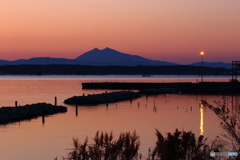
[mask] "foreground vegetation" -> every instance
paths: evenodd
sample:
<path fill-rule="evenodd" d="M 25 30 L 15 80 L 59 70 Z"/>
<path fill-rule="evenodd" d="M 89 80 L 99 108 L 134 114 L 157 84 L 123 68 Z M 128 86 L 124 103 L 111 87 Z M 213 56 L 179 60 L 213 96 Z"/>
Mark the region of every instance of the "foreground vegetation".
<path fill-rule="evenodd" d="M 221 102 L 215 102 L 216 106 L 211 105 L 205 101 L 201 101 L 203 105 L 213 111 L 220 120 L 221 121 L 220 126 L 225 131 L 221 138 L 216 138 L 215 140 L 211 141 L 201 135 L 197 137 L 190 131 L 187 132 L 176 129 L 174 133 L 168 133 L 165 138 L 156 128 L 156 134 L 157 140 L 154 148 L 149 148 L 147 157 L 145 157 L 140 153 L 138 151 L 140 147 L 140 140 L 138 136 L 135 131 L 132 134 L 131 132 L 121 133 L 118 138 L 114 139 L 113 133 L 103 133 L 98 131 L 93 139 L 93 143 L 89 143 L 88 139 L 87 137 L 82 144 L 77 138 L 73 138 L 73 147 L 67 157 L 62 159 L 81 160 L 151 160 L 193 160 L 228 159 L 234 159 L 239 160 L 240 156 L 234 157 L 227 157 L 229 156 L 221 157 L 211 157 L 210 154 L 211 151 L 218 152 L 235 152 L 240 153 L 240 109 L 236 108 L 231 108 L 227 107 L 225 101 Z"/>
<path fill-rule="evenodd" d="M 223 130 L 224 132 L 222 136 L 225 141 L 230 145 L 232 145 L 228 148 L 233 150 L 232 151 L 238 152 L 240 155 L 240 107 L 239 109 L 240 106 L 233 106 L 228 107 L 225 100 L 221 101 L 215 101 L 215 106 L 211 105 L 205 101 L 202 101 L 202 104 L 207 107 L 214 112 L 216 116 L 220 119 L 220 126 Z M 238 156 L 238 159 L 240 159 L 240 156 Z"/>
<path fill-rule="evenodd" d="M 156 129 L 157 142 L 155 148 L 151 149 L 149 147 L 148 156 L 149 157 L 145 157 L 140 153 L 138 151 L 140 147 L 140 140 L 135 131 L 132 133 L 128 132 L 124 133 L 121 133 L 119 137 L 115 140 L 112 133 L 103 133 L 98 131 L 93 139 L 94 143 L 90 144 L 87 137 L 82 144 L 78 139 L 73 138 L 73 146 L 72 150 L 68 155 L 66 159 L 79 160 L 139 160 L 143 159 L 154 160 L 158 160 L 162 159 L 167 160 L 180 159 L 178 160 L 193 159 L 198 160 L 207 159 L 211 158 L 209 153 L 213 150 L 217 150 L 221 148 L 217 141 L 212 142 L 212 146 L 206 143 L 207 139 L 202 136 L 196 138 L 194 133 L 190 132 L 180 132 L 177 128 L 173 134 L 168 133 L 166 138 Z M 57 160 L 57 158 L 54 159 Z"/>

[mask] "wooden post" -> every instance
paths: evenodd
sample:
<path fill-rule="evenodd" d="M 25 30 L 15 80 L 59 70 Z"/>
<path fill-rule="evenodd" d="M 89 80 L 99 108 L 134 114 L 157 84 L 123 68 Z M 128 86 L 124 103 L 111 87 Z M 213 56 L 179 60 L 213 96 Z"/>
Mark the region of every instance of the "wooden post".
<path fill-rule="evenodd" d="M 76 116 L 78 116 L 78 100 L 76 103 Z"/>
<path fill-rule="evenodd" d="M 42 124 L 45 124 L 45 115 L 42 115 Z"/>
<path fill-rule="evenodd" d="M 140 107 L 140 103 L 138 101 L 138 109 Z"/>
<path fill-rule="evenodd" d="M 108 107 L 108 98 L 107 96 L 106 107 Z"/>
<path fill-rule="evenodd" d="M 57 97 L 55 95 L 55 106 L 57 106 Z"/>
<path fill-rule="evenodd" d="M 107 91 L 105 91 L 106 95 L 106 107 L 108 107 L 108 98 Z"/>
<path fill-rule="evenodd" d="M 17 103 L 19 102 L 15 101 L 15 107 L 18 107 Z"/>
<path fill-rule="evenodd" d="M 46 123 L 45 122 L 45 106 L 42 106 L 42 124 Z"/>

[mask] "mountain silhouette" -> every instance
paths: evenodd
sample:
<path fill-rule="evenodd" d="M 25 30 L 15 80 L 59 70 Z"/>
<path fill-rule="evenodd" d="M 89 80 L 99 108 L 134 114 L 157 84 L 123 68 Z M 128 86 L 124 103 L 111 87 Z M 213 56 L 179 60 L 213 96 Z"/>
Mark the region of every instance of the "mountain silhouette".
<path fill-rule="evenodd" d="M 102 50 L 96 48 L 85 53 L 76 58 L 75 60 L 83 61 L 91 63 L 95 62 L 99 63 L 103 63 L 107 65 L 120 65 L 127 66 L 146 65 L 154 65 L 152 66 L 161 65 L 177 65 L 179 64 L 168 62 L 160 61 L 156 61 L 144 58 L 140 56 L 127 54 L 126 53 L 122 53 L 118 51 L 107 47 L 108 48 L 106 48 Z"/>
<path fill-rule="evenodd" d="M 95 48 L 87 52 L 86 52 L 74 59 L 58 58 L 42 57 L 38 57 L 27 59 L 20 59 L 12 61 L 2 60 L 0 60 L 0 65 L 31 65 L 29 64 L 38 65 L 60 64 L 67 65 L 82 65 L 103 66 L 111 65 L 114 66 L 140 66 L 138 65 L 147 66 L 168 66 L 179 65 L 179 64 L 168 62 L 162 61 L 152 60 L 135 55 L 125 54 L 127 53 L 122 53 L 118 51 L 107 47 L 107 48 L 101 50 L 97 48 Z M 203 66 L 205 67 L 226 68 L 230 69 L 233 65 L 230 63 L 216 62 L 203 62 Z M 197 62 L 197 63 L 190 64 L 188 65 L 195 66 L 201 66 L 201 62 Z"/>
<path fill-rule="evenodd" d="M 232 64 L 230 63 L 216 62 L 203 62 L 203 65 L 203 66 L 208 67 L 220 68 L 224 68 L 231 69 L 232 68 Z M 202 64 L 201 62 L 195 62 L 197 63 L 190 64 L 188 65 L 197 66 L 201 66 Z"/>

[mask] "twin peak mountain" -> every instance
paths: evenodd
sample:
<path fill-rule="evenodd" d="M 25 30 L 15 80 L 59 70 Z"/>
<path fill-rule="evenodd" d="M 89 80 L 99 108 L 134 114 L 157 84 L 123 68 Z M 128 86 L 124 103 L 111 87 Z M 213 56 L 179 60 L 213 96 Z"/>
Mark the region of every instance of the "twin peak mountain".
<path fill-rule="evenodd" d="M 113 49 L 107 47 L 107 48 L 101 50 L 97 48 L 95 48 L 83 54 L 75 59 L 83 62 L 91 62 L 92 64 L 109 65 L 115 65 L 128 66 L 147 65 L 151 65 L 149 66 L 155 65 L 153 66 L 160 65 L 177 65 L 177 64 L 166 62 L 160 61 L 156 61 L 144 58 L 136 55 L 132 55 L 124 53 L 122 53 Z"/>

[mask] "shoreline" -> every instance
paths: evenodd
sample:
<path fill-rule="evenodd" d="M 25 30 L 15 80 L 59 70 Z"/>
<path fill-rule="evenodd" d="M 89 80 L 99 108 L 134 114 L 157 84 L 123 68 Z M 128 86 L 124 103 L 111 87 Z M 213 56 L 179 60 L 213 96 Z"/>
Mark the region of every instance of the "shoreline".
<path fill-rule="evenodd" d="M 75 79 L 79 78 L 86 79 L 94 78 L 103 79 L 117 79 L 115 78 L 122 79 L 128 78 L 135 79 L 154 79 L 158 78 L 163 79 L 167 79 L 171 78 L 176 79 L 201 79 L 201 75 L 160 75 L 152 75 L 149 77 L 142 77 L 144 76 L 140 74 L 136 75 L 130 75 L 118 74 L 98 75 L 58 75 L 54 74 L 44 75 L 13 75 L 7 74 L 9 75 L 0 75 L 0 79 L 13 79 L 17 78 L 24 79 L 30 78 L 35 79 L 42 79 L 46 78 L 53 79 L 65 78 L 70 79 Z M 208 75 L 203 77 L 205 78 L 203 79 L 228 79 L 228 80 L 232 78 L 232 76 L 230 75 Z"/>

